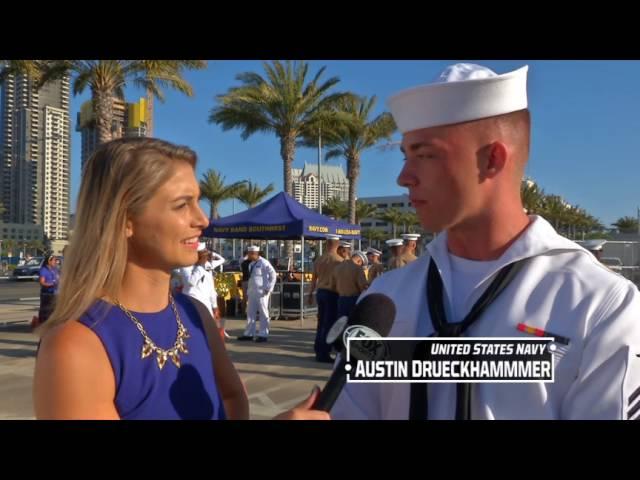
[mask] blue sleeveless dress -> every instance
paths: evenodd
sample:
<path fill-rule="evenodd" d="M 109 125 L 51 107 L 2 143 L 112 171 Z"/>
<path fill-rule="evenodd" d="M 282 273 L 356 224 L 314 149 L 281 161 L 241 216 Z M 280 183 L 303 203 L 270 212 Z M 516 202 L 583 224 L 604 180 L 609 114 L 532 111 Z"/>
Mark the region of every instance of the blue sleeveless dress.
<path fill-rule="evenodd" d="M 169 358 L 163 369 L 159 369 L 154 352 L 142 360 L 141 355 L 144 339 L 131 319 L 119 308 L 101 300 L 95 302 L 79 321 L 93 331 L 100 339 L 108 355 L 114 372 L 116 384 L 115 406 L 121 418 L 143 420 L 147 419 L 218 420 L 225 419 L 224 407 L 216 385 L 211 354 L 199 314 L 186 295 L 178 294 L 174 298 L 181 319 L 190 337 L 185 340 L 189 352 L 180 354 L 181 367 L 177 368 Z M 154 313 L 131 312 L 142 324 L 147 334 L 159 348 L 168 349 L 173 347 L 178 331 L 176 318 L 170 303 L 164 310 Z"/>

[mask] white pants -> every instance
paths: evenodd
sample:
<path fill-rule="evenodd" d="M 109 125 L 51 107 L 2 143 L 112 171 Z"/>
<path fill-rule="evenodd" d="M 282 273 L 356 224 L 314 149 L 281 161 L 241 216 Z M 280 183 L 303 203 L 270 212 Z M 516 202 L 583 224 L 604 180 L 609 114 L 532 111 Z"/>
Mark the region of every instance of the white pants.
<path fill-rule="evenodd" d="M 247 325 L 244 334 L 246 336 L 255 336 L 256 328 L 257 314 L 259 315 L 260 325 L 258 336 L 263 337 L 267 337 L 269 333 L 269 324 L 270 320 L 269 315 L 269 300 L 270 294 L 261 297 L 258 293 L 249 293 L 247 297 Z"/>

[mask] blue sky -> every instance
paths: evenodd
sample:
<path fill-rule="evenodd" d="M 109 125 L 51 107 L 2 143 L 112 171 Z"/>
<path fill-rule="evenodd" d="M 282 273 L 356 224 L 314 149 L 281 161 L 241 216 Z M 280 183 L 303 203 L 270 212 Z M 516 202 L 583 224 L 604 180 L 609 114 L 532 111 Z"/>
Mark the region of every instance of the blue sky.
<path fill-rule="evenodd" d="M 570 204 L 582 206 L 607 225 L 622 216 L 634 216 L 640 203 L 640 61 L 491 61 L 473 60 L 501 74 L 529 64 L 529 103 L 533 121 L 531 156 L 527 172 L 546 192 L 562 195 Z M 282 165 L 277 138 L 273 135 L 254 135 L 244 142 L 236 130 L 225 132 L 207 120 L 216 96 L 236 84 L 235 75 L 245 71 L 263 72 L 261 61 L 226 61 L 210 61 L 207 70 L 187 73 L 186 77 L 193 84 L 195 96 L 190 98 L 168 91 L 165 104 L 156 103 L 155 136 L 192 147 L 199 155 L 198 176 L 211 167 L 221 171 L 229 181 L 249 179 L 262 185 L 273 183 L 278 191 L 282 190 Z M 349 90 L 362 95 L 378 96 L 377 113 L 384 111 L 386 99 L 396 91 L 431 81 L 448 65 L 465 59 L 431 61 L 311 61 L 311 74 L 326 65 L 325 79 L 337 75 L 341 80 L 335 90 Z M 405 191 L 394 182 L 402 164 L 402 155 L 398 150 L 384 151 L 373 149 L 364 153 L 358 192 L 359 197 L 400 194 Z M 80 133 L 72 132 L 72 212 L 74 211 L 80 178 Z M 298 167 L 307 162 L 317 162 L 317 150 L 299 148 L 293 166 Z M 73 129 L 80 105 L 90 97 L 86 92 L 71 101 Z M 238 202 L 222 204 L 221 214 L 225 215 L 245 209 Z M 131 88 L 126 91 L 127 100 L 132 101 L 144 93 Z M 331 164 L 344 164 L 344 160 L 332 160 Z"/>

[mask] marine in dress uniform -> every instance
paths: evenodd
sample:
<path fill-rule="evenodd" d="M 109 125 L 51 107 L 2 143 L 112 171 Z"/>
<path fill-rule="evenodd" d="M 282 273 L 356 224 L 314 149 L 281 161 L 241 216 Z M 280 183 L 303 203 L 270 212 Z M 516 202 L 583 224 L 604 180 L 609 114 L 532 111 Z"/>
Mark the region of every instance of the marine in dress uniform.
<path fill-rule="evenodd" d="M 326 337 L 329 330 L 333 325 L 337 318 L 338 293 L 333 289 L 331 280 L 334 269 L 345 260 L 337 252 L 339 245 L 340 236 L 336 235 L 326 235 L 326 251 L 314 263 L 312 281 L 308 301 L 311 305 L 314 291 L 316 292 L 316 299 L 318 307 L 318 320 L 314 348 L 317 362 L 334 362 L 330 355 L 331 350 L 331 346 L 327 344 Z"/>
<path fill-rule="evenodd" d="M 603 252 L 603 247 L 607 240 L 600 240 L 596 239 L 594 240 L 590 240 L 583 242 L 583 246 L 593 254 L 595 258 L 601 261 L 602 256 Z"/>
<path fill-rule="evenodd" d="M 337 251 L 337 254 L 343 258 L 344 260 L 348 260 L 351 256 L 351 254 L 352 246 L 350 242 L 344 241 L 340 241 Z"/>
<path fill-rule="evenodd" d="M 389 108 L 403 136 L 402 146 L 407 157 L 397 181 L 407 189 L 425 230 L 443 232 L 426 246 L 425 254 L 404 268 L 385 273 L 362 297 L 380 291 L 395 301 L 396 313 L 389 337 L 426 337 L 440 332 L 441 324 L 432 321 L 429 307 L 440 303 L 447 323 L 460 323 L 500 272 L 517 264 L 521 267 L 502 292 L 462 334 L 469 337 L 526 337 L 537 331 L 555 339 L 554 382 L 470 384 L 470 409 L 466 419 L 640 419 L 640 292 L 630 281 L 608 270 L 585 248 L 559 235 L 543 217 L 523 213 L 518 189 L 528 157 L 530 127 L 526 86 L 527 67 L 500 75 L 483 66 L 459 63 L 446 69 L 434 83 L 401 92 L 390 99 Z M 458 392 L 455 383 L 411 384 L 347 383 L 330 412 L 333 419 L 458 419 Z M 431 280 L 443 286 L 440 299 L 428 294 Z M 416 407 L 415 399 L 423 396 L 425 401 Z M 450 155 L 456 141 L 460 149 Z"/>
<path fill-rule="evenodd" d="M 403 254 L 404 244 L 402 239 L 390 239 L 385 242 L 389 248 L 391 255 L 387 262 L 386 267 L 387 271 L 392 270 L 403 267 L 406 263 L 402 256 Z"/>
<path fill-rule="evenodd" d="M 364 270 L 368 262 L 365 254 L 360 251 L 355 251 L 350 259 L 343 262 L 334 269 L 331 282 L 331 288 L 338 292 L 338 299 L 337 318 L 349 315 L 354 307 L 360 295 L 368 286 Z"/>
<path fill-rule="evenodd" d="M 414 234 L 410 233 L 408 234 L 403 234 L 402 238 L 404 241 L 404 250 L 401 257 L 405 265 L 414 261 L 418 258 L 415 254 L 417 245 L 417 241 L 420 236 L 419 234 Z"/>
<path fill-rule="evenodd" d="M 370 285 L 375 278 L 383 274 L 385 270 L 384 265 L 380 262 L 380 258 L 382 254 L 379 250 L 369 247 L 366 251 L 369 267 L 367 273 L 367 280 Z"/>

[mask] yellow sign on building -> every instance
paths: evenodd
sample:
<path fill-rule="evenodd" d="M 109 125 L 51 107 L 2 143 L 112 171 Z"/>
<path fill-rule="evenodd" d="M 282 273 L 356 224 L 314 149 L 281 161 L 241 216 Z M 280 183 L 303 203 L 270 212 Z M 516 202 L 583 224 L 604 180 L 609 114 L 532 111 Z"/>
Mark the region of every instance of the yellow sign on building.
<path fill-rule="evenodd" d="M 128 127 L 131 128 L 139 128 L 142 124 L 146 123 L 146 116 L 147 102 L 145 98 L 140 98 L 139 102 L 129 104 Z"/>

